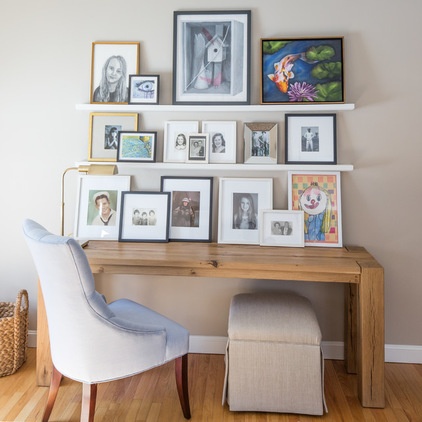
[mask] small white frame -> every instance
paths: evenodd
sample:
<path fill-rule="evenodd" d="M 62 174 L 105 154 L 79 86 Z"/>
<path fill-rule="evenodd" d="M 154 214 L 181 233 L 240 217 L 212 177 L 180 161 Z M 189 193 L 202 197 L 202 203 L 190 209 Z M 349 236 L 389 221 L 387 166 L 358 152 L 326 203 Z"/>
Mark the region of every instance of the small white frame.
<path fill-rule="evenodd" d="M 304 212 L 301 210 L 261 210 L 260 217 L 260 246 L 275 246 L 298 247 L 304 247 Z"/>
<path fill-rule="evenodd" d="M 186 162 L 188 149 L 188 137 L 189 133 L 195 133 L 199 132 L 199 121 L 166 121 L 164 129 L 164 147 L 163 162 Z M 178 139 L 184 139 L 184 145 L 178 144 Z"/>
<path fill-rule="evenodd" d="M 210 143 L 209 152 L 209 163 L 226 163 L 231 164 L 236 163 L 237 135 L 237 126 L 236 121 L 202 121 L 202 132 L 209 133 L 209 139 Z M 222 147 L 219 148 L 213 143 L 217 137 L 222 137 Z"/>

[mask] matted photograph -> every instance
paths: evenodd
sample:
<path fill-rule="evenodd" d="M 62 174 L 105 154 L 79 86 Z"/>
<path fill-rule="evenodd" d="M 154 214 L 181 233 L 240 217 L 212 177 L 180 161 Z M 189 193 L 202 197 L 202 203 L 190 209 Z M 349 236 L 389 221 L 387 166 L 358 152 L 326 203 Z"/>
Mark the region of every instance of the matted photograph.
<path fill-rule="evenodd" d="M 212 234 L 212 209 L 213 187 L 213 177 L 189 177 L 161 176 L 161 191 L 166 192 L 171 192 L 170 231 L 169 238 L 175 241 L 187 241 L 210 242 Z"/>
<path fill-rule="evenodd" d="M 202 133 L 209 133 L 209 140 L 210 144 L 209 153 L 209 163 L 236 163 L 237 130 L 236 121 L 202 121 Z"/>
<path fill-rule="evenodd" d="M 273 178 L 220 178 L 219 191 L 218 237 L 218 243 L 260 244 L 259 233 L 260 227 L 259 220 L 259 214 L 261 210 L 273 209 Z"/>
<path fill-rule="evenodd" d="M 169 239 L 169 224 L 170 202 L 171 194 L 167 192 L 129 192 L 122 192 L 120 220 L 119 241 L 126 242 L 167 242 Z"/>
<path fill-rule="evenodd" d="M 336 114 L 285 114 L 285 164 L 337 164 L 336 130 Z"/>
<path fill-rule="evenodd" d="M 166 121 L 164 129 L 164 147 L 163 162 L 186 162 L 188 155 L 188 135 L 191 133 L 195 133 L 199 132 L 199 121 Z"/>
<path fill-rule="evenodd" d="M 188 150 L 186 162 L 189 163 L 208 163 L 209 139 L 209 133 L 190 133 L 187 138 Z"/>
<path fill-rule="evenodd" d="M 137 131 L 138 127 L 138 113 L 103 113 L 95 112 L 90 114 L 89 137 L 88 161 L 106 161 L 113 162 L 117 161 L 118 139 L 119 138 L 118 133 L 124 131 Z"/>
<path fill-rule="evenodd" d="M 130 176 L 116 175 L 111 176 L 91 175 L 80 175 L 79 180 L 74 235 L 76 239 L 89 240 L 118 240 L 120 218 L 119 217 L 121 202 L 121 192 L 130 190 Z"/>
<path fill-rule="evenodd" d="M 129 131 L 118 131 L 118 140 L 117 161 L 122 162 L 156 162 L 157 132 Z"/>
<path fill-rule="evenodd" d="M 277 123 L 267 123 L 263 122 L 253 123 L 244 123 L 244 163 L 249 164 L 277 164 L 277 158 L 278 128 Z"/>
<path fill-rule="evenodd" d="M 298 247 L 304 247 L 304 212 L 301 210 L 262 210 L 260 214 L 260 246 L 275 246 Z"/>
<path fill-rule="evenodd" d="M 304 236 L 305 246 L 342 247 L 342 223 L 341 200 L 341 187 L 340 172 L 298 172 L 288 171 L 288 192 L 289 210 L 303 210 L 304 214 Z"/>
<path fill-rule="evenodd" d="M 140 42 L 92 42 L 92 49 L 91 78 L 91 86 L 90 103 L 111 103 L 116 104 L 129 102 L 129 74 L 139 74 L 139 60 Z"/>
<path fill-rule="evenodd" d="M 247 10 L 225 11 L 174 11 L 173 69 L 173 104 L 250 104 L 251 11 Z"/>
<path fill-rule="evenodd" d="M 129 75 L 129 104 L 159 104 L 159 75 Z"/>
<path fill-rule="evenodd" d="M 345 102 L 344 90 L 343 37 L 326 37 L 322 38 L 281 38 L 261 39 L 261 104 L 304 103 L 308 104 L 329 103 L 341 103 Z"/>

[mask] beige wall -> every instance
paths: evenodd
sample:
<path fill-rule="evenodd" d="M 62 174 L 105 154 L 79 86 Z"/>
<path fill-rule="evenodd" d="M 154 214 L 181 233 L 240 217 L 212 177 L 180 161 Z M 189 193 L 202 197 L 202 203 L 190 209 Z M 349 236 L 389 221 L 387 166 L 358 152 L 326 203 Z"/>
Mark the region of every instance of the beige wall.
<path fill-rule="evenodd" d="M 422 289 L 420 270 L 422 229 L 417 212 L 421 209 L 421 184 L 418 177 L 422 155 L 420 121 L 422 90 L 420 80 L 422 57 L 420 53 L 422 3 L 418 0 L 380 0 L 364 1 L 312 0 L 287 1 L 216 0 L 209 5 L 214 9 L 252 9 L 252 101 L 259 101 L 259 41 L 260 37 L 345 36 L 346 101 L 356 104 L 356 111 L 338 112 L 338 162 L 355 164 L 355 171 L 342 175 L 344 243 L 364 245 L 384 266 L 386 278 L 386 343 L 422 346 L 422 315 L 420 304 Z M 0 211 L 1 231 L 0 300 L 13 300 L 21 287 L 29 290 L 31 302 L 31 329 L 36 329 L 36 274 L 21 234 L 21 222 L 26 217 L 36 219 L 52 231 L 60 232 L 60 179 L 62 170 L 87 157 L 88 112 L 75 111 L 75 104 L 88 102 L 92 41 L 128 40 L 141 42 L 141 72 L 161 74 L 161 104 L 171 103 L 172 41 L 172 18 L 174 10 L 192 10 L 205 3 L 191 0 L 144 2 L 129 0 L 118 3 L 107 0 L 73 1 L 41 0 L 6 0 L 1 3 L 0 49 L 1 53 L 0 82 L 0 118 L 2 153 L 0 180 L 2 196 Z M 342 341 L 342 287 L 328 284 L 282 283 L 263 281 L 192 279 L 137 279 L 133 277 L 104 277 L 98 280 L 99 288 L 111 298 L 127 295 L 137 298 L 184 323 L 194 334 L 225 336 L 228 302 L 232 295 L 241 290 L 288 288 L 300 291 L 313 301 L 322 325 L 325 341 Z M 140 118 L 142 128 L 159 131 L 161 143 L 164 120 L 181 117 L 144 114 Z M 275 176 L 275 207 L 287 207 L 286 174 Z M 135 189 L 159 189 L 159 173 L 153 172 L 135 179 Z M 234 113 L 230 115 L 195 113 L 186 117 L 194 119 L 237 119 L 239 128 L 246 117 Z M 247 116 L 248 120 L 278 121 L 280 127 L 280 146 L 284 143 L 282 113 L 268 116 Z"/>

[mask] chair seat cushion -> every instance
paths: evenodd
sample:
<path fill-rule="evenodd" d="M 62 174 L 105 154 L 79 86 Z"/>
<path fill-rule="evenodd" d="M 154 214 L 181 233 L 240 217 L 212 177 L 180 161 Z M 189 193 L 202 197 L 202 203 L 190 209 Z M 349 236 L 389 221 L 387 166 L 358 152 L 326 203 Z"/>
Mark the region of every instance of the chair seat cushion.
<path fill-rule="evenodd" d="M 163 330 L 167 333 L 166 356 L 166 360 L 170 360 L 188 353 L 189 345 L 189 332 L 184 327 L 164 316 L 140 304 L 128 299 L 119 299 L 109 304 L 110 310 L 116 315 L 110 319 L 110 322 L 130 330 L 138 331 L 147 333 L 151 331 Z"/>

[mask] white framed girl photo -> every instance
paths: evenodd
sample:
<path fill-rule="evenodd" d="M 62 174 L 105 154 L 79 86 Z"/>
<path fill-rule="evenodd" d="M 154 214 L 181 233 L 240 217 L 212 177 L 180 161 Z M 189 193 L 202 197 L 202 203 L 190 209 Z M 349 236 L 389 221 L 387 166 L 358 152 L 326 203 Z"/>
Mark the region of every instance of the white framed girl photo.
<path fill-rule="evenodd" d="M 237 134 L 236 121 L 202 121 L 202 132 L 209 134 L 210 143 L 209 156 L 209 163 L 236 163 L 236 138 Z"/>
<path fill-rule="evenodd" d="M 199 121 L 166 121 L 164 129 L 164 147 L 163 162 L 186 162 L 188 155 L 188 137 L 189 133 L 197 133 L 199 130 Z"/>
<path fill-rule="evenodd" d="M 273 208 L 273 178 L 220 178 L 219 193 L 218 236 L 218 243 L 259 244 L 259 232 L 260 228 L 259 219 L 259 214 L 261 210 Z"/>

